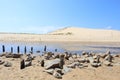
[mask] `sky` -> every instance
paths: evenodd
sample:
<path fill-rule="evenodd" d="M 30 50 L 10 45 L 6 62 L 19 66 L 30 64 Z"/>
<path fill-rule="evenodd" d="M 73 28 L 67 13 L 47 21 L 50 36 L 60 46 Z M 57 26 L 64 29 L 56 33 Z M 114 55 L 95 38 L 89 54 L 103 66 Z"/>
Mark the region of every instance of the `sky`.
<path fill-rule="evenodd" d="M 73 26 L 76 27 L 88 28 L 99 29 L 107 29 L 120 30 L 120 0 L 0 0 L 0 32 L 4 32 L 21 33 L 34 33 L 41 34 L 53 31 L 61 28 Z"/>

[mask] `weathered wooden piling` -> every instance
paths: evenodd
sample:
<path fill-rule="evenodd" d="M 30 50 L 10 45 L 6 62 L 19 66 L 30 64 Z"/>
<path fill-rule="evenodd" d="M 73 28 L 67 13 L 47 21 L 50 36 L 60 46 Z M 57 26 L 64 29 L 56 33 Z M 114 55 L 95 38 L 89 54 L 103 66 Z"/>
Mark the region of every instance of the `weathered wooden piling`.
<path fill-rule="evenodd" d="M 18 45 L 17 49 L 17 53 L 20 53 L 20 47 Z"/>
<path fill-rule="evenodd" d="M 26 46 L 25 45 L 24 52 L 25 55 L 27 51 Z"/>
<path fill-rule="evenodd" d="M 5 51 L 5 47 L 6 46 L 2 45 L 3 54 Z"/>
<path fill-rule="evenodd" d="M 45 44 L 44 51 L 45 53 L 47 48 Z"/>
<path fill-rule="evenodd" d="M 31 54 L 33 54 L 33 47 L 31 47 Z"/>
<path fill-rule="evenodd" d="M 11 53 L 13 53 L 13 47 L 11 47 Z"/>
<path fill-rule="evenodd" d="M 57 49 L 55 49 L 55 52 L 57 52 Z"/>

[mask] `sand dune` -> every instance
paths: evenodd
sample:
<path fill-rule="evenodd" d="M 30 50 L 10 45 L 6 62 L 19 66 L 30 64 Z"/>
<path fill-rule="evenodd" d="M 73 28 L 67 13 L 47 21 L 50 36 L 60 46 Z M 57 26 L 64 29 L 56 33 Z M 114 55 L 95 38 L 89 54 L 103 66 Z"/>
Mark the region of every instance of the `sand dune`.
<path fill-rule="evenodd" d="M 34 41 L 32 42 L 37 41 L 74 41 L 89 42 L 120 42 L 120 39 L 119 34 L 120 36 L 120 31 L 110 30 L 105 30 L 93 29 L 81 28 L 71 27 L 67 27 L 69 28 L 65 28 L 54 31 L 47 34 L 14 34 L 10 33 L 8 34 L 4 33 L 0 33 L 0 41 Z"/>

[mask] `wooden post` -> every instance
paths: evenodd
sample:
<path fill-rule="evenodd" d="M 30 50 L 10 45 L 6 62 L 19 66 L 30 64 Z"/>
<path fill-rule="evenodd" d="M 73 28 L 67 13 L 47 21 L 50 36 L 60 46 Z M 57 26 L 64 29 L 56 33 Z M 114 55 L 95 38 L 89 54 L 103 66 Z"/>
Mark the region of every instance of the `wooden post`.
<path fill-rule="evenodd" d="M 3 54 L 5 51 L 5 47 L 6 46 L 2 45 Z"/>
<path fill-rule="evenodd" d="M 11 53 L 13 53 L 13 47 L 11 47 Z"/>
<path fill-rule="evenodd" d="M 31 47 L 31 54 L 33 54 L 33 47 Z"/>
<path fill-rule="evenodd" d="M 25 45 L 24 52 L 26 55 L 27 50 Z"/>
<path fill-rule="evenodd" d="M 17 50 L 18 55 L 20 51 L 20 47 L 18 45 Z"/>
<path fill-rule="evenodd" d="M 57 52 L 57 49 L 55 49 L 55 52 Z"/>
<path fill-rule="evenodd" d="M 46 48 L 47 48 L 45 44 L 44 51 L 45 52 L 46 52 Z"/>

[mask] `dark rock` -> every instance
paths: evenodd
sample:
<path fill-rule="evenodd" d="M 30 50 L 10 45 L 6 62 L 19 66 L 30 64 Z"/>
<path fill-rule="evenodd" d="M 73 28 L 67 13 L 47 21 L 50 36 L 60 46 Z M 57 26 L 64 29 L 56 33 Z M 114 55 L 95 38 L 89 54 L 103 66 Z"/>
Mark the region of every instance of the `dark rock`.
<path fill-rule="evenodd" d="M 24 69 L 25 67 L 25 62 L 23 58 L 20 63 L 20 69 Z"/>
<path fill-rule="evenodd" d="M 64 63 L 65 65 L 64 59 L 64 55 L 60 55 L 60 61 L 59 66 L 62 70 L 63 68 Z"/>
<path fill-rule="evenodd" d="M 21 56 L 21 54 L 13 54 L 13 58 L 20 58 Z"/>
<path fill-rule="evenodd" d="M 44 60 L 40 60 L 42 61 L 40 62 L 42 67 L 44 67 Z"/>

